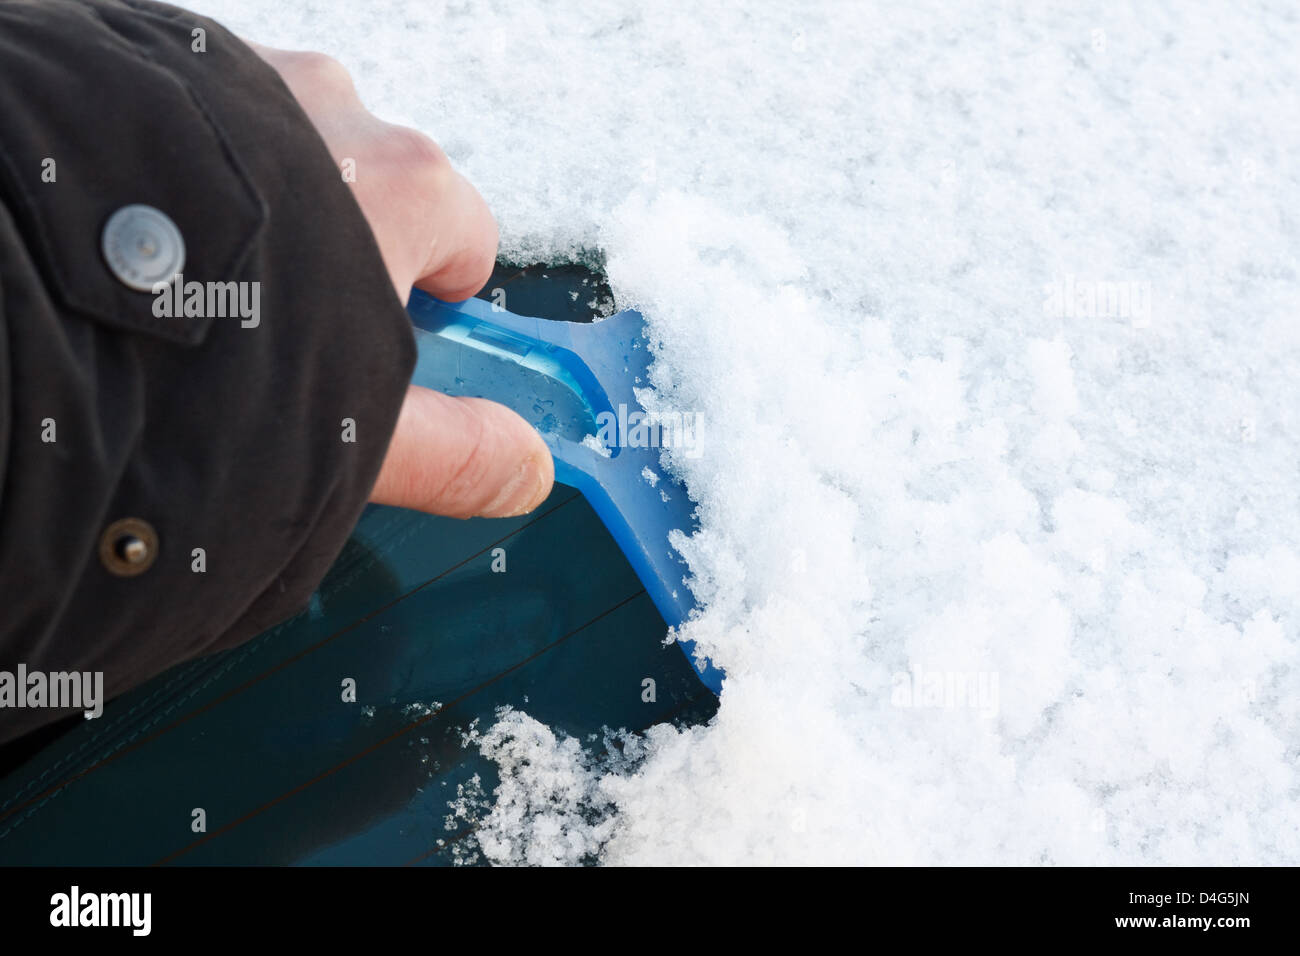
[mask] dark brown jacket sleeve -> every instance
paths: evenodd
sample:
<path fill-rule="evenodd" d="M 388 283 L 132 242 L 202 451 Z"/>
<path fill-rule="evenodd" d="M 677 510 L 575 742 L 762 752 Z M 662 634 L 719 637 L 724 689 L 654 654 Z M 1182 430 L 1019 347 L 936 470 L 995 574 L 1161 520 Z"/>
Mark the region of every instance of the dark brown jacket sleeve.
<path fill-rule="evenodd" d="M 275 72 L 219 24 L 170 6 L 118 0 L 0 0 L 0 743 L 75 711 L 6 700 L 4 676 L 100 671 L 109 698 L 181 661 L 240 643 L 301 608 L 341 547 L 364 506 L 390 438 L 415 359 L 412 332 L 364 217 L 314 128 Z M 119 209 L 150 206 L 176 227 L 184 247 L 182 294 L 135 289 L 122 277 L 136 257 L 159 253 L 149 235 L 105 233 Z M 196 51 L 196 29 L 203 29 L 205 52 Z"/>

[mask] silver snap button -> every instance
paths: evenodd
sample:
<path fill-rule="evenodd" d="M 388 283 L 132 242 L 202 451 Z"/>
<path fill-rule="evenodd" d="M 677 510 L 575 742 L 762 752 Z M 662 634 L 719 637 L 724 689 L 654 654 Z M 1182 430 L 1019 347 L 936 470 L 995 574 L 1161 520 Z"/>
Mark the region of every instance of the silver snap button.
<path fill-rule="evenodd" d="M 185 258 L 184 242 L 178 227 L 168 216 L 156 208 L 141 204 L 132 204 L 117 210 L 108 220 L 102 233 L 102 251 L 106 262 L 116 278 L 129 288 L 139 291 L 151 292 L 158 282 L 170 283 L 183 269 Z"/>
<path fill-rule="evenodd" d="M 153 564 L 158 552 L 158 537 L 152 526 L 139 518 L 126 518 L 114 522 L 105 529 L 101 536 L 99 550 L 101 562 L 108 571 L 116 576 L 131 577 L 146 571 Z"/>

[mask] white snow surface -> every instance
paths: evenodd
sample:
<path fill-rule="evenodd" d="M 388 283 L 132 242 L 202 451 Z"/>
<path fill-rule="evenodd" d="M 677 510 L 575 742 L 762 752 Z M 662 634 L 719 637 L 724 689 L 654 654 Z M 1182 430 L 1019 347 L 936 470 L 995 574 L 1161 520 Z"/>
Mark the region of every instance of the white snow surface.
<path fill-rule="evenodd" d="M 503 253 L 518 261 L 570 261 L 602 249 L 619 306 L 640 306 L 655 333 L 657 402 L 706 419 L 708 443 L 697 458 L 664 456 L 698 501 L 703 530 L 684 546 L 703 613 L 685 631 L 730 674 L 717 718 L 704 728 L 652 728 L 636 768 L 604 772 L 521 712 L 481 739 L 504 766 L 500 806 L 483 821 L 482 850 L 498 862 L 717 863 L 1300 864 L 1300 670 L 1296 663 L 1300 607 L 1300 298 L 1300 21 L 1293 3 L 658 2 L 202 1 L 197 7 L 260 42 L 327 51 L 345 62 L 374 111 L 429 132 L 483 192 L 501 223 Z"/>

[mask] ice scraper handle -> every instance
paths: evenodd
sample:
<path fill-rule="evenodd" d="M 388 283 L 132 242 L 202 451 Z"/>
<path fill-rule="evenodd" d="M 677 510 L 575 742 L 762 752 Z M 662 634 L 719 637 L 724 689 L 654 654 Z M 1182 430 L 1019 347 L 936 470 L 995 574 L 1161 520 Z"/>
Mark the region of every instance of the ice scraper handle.
<path fill-rule="evenodd" d="M 580 490 L 611 533 L 669 626 L 683 624 L 694 604 L 685 582 L 686 566 L 668 539 L 674 529 L 689 535 L 696 529 L 692 504 L 682 484 L 660 470 L 659 459 L 662 430 L 647 420 L 633 389 L 648 388 L 647 370 L 650 358 L 642 315 L 629 309 L 592 325 L 519 316 L 477 298 L 451 305 L 414 289 L 407 309 L 414 323 L 419 350 L 413 382 L 448 394 L 486 398 L 509 406 L 537 429 L 553 454 L 556 479 Z M 719 694 L 724 674 L 706 660 L 696 661 L 693 642 L 678 642 L 707 688 Z"/>

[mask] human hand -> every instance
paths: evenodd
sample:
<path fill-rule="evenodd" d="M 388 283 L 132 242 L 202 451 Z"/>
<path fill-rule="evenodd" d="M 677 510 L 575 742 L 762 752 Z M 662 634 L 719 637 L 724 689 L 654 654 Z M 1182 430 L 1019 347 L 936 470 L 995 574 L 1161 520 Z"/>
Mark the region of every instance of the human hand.
<path fill-rule="evenodd" d="M 354 194 L 369 224 L 400 300 L 405 304 L 413 285 L 447 301 L 460 301 L 475 294 L 491 276 L 499 237 L 495 221 L 478 191 L 454 169 L 435 142 L 418 131 L 384 122 L 363 107 L 345 67 L 324 54 L 278 50 L 249 42 L 249 46 L 276 70 L 318 130 L 336 163 L 355 162 Z M 370 501 L 455 517 L 502 517 L 527 513 L 548 496 L 554 477 L 552 457 L 537 432 L 512 410 L 485 399 L 452 397 L 418 386 L 410 386 Z"/>

